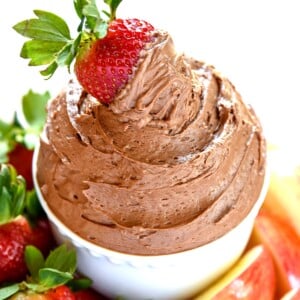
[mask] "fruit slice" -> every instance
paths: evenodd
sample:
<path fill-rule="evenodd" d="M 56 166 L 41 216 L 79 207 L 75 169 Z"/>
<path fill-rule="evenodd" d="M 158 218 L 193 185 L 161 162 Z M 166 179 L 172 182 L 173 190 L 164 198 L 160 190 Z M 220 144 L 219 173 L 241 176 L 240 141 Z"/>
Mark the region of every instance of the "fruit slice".
<path fill-rule="evenodd" d="M 263 207 L 267 210 L 271 212 L 287 219 L 289 223 L 293 226 L 299 235 L 300 237 L 300 169 L 295 169 L 293 173 L 288 175 L 279 173 L 274 171 L 271 175 L 269 188 Z"/>
<path fill-rule="evenodd" d="M 280 300 L 299 300 L 300 298 L 300 289 L 294 289 L 292 290 L 291 290 L 284 295 Z"/>
<path fill-rule="evenodd" d="M 216 282 L 202 293 L 195 298 L 197 300 L 203 300 L 212 299 L 216 300 L 221 299 L 244 299 L 263 300 L 274 299 L 275 291 L 275 271 L 273 261 L 270 253 L 263 245 L 257 245 L 246 252 L 235 265 Z"/>
<path fill-rule="evenodd" d="M 276 215 L 264 210 L 262 210 L 257 217 L 255 223 L 253 235 L 253 240 L 259 243 L 263 243 L 269 250 L 272 254 L 275 264 L 277 272 L 277 277 L 279 294 L 280 296 L 294 288 L 300 288 L 300 239 L 291 225 L 284 219 Z"/>

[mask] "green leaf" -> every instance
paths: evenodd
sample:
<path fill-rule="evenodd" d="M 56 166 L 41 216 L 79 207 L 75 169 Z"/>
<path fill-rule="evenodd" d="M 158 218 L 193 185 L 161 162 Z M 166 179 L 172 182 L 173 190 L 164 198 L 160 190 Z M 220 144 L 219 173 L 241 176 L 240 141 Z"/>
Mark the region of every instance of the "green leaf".
<path fill-rule="evenodd" d="M 1 288 L 0 289 L 0 299 L 7 299 L 16 293 L 20 290 L 20 288 L 18 284 L 15 284 Z"/>
<path fill-rule="evenodd" d="M 26 185 L 25 179 L 21 176 L 17 176 L 15 184 L 12 185 L 12 190 L 11 192 L 13 196 L 12 204 L 13 202 L 13 204 L 11 212 L 12 216 L 18 216 L 22 214 L 24 210 L 25 205 Z"/>
<path fill-rule="evenodd" d="M 27 191 L 26 195 L 25 204 L 26 213 L 30 216 L 28 217 L 35 219 L 40 216 L 44 213 L 41 205 L 36 194 L 35 190 L 34 189 L 30 191 Z"/>
<path fill-rule="evenodd" d="M 3 224 L 7 223 L 11 218 L 11 197 L 9 193 L 6 188 L 7 187 L 2 187 L 2 191 L 0 191 L 0 225 Z"/>
<path fill-rule="evenodd" d="M 98 39 L 104 38 L 107 34 L 108 27 L 108 23 L 101 20 L 97 20 L 97 21 L 94 26 L 94 28 L 93 30 L 95 34 Z"/>
<path fill-rule="evenodd" d="M 47 76 L 48 78 L 52 78 L 51 77 L 57 69 L 58 67 L 58 65 L 56 61 L 53 62 L 45 69 L 39 72 L 44 76 Z"/>
<path fill-rule="evenodd" d="M 50 98 L 50 93 L 48 92 L 43 93 L 45 94 L 36 93 L 31 90 L 29 90 L 27 94 L 23 96 L 22 101 L 22 106 L 23 112 L 25 119 L 30 126 L 40 132 L 42 129 L 45 123 L 46 119 L 46 106 Z"/>
<path fill-rule="evenodd" d="M 50 268 L 58 270 L 63 272 L 67 272 L 72 274 L 75 272 L 76 268 L 77 261 L 76 260 L 76 254 L 75 250 L 68 250 L 66 246 L 66 245 L 63 244 L 51 252 L 50 253 L 46 260 L 45 265 L 46 268 Z"/>
<path fill-rule="evenodd" d="M 92 283 L 92 280 L 88 278 L 80 278 L 78 279 L 74 279 L 67 283 L 69 284 L 66 284 L 73 290 L 71 291 L 76 291 L 86 289 L 90 287 Z"/>
<path fill-rule="evenodd" d="M 66 22 L 60 17 L 55 14 L 48 12 L 40 10 L 34 10 L 34 12 L 39 19 L 50 24 L 50 25 L 57 34 L 59 33 L 68 40 L 70 40 L 71 39 L 70 32 L 69 28 Z"/>
<path fill-rule="evenodd" d="M 15 126 L 15 124 L 11 123 L 7 123 L 1 120 L 0 121 L 0 163 L 3 163 L 8 162 L 8 156 L 7 154 L 14 148 L 15 140 L 14 138 L 16 134 L 16 132 L 20 130 L 20 129 Z"/>
<path fill-rule="evenodd" d="M 91 0 L 89 3 L 83 6 L 82 11 L 83 15 L 87 17 L 94 17 L 92 18 L 96 19 L 100 18 L 100 16 L 95 0 Z"/>
<path fill-rule="evenodd" d="M 0 224 L 3 224 L 23 213 L 24 206 L 24 202 L 26 190 L 26 185 L 25 181 L 23 177 L 17 175 L 15 168 L 11 165 L 7 164 L 2 164 L 0 167 Z"/>
<path fill-rule="evenodd" d="M 22 48 L 20 55 L 23 58 L 29 58 L 30 60 L 29 64 L 30 66 L 34 66 L 45 65 L 51 63 L 54 59 L 55 61 L 57 54 L 68 44 L 65 42 L 52 41 L 36 40 L 31 40 L 26 42 L 25 42 Z"/>
<path fill-rule="evenodd" d="M 45 261 L 43 255 L 39 249 L 33 246 L 29 245 L 30 246 L 26 246 L 25 251 L 25 259 L 26 265 L 31 275 L 33 280 L 36 282 L 38 282 L 39 278 L 39 270 L 43 268 L 45 263 Z"/>
<path fill-rule="evenodd" d="M 59 53 L 58 53 L 56 61 L 59 66 L 68 66 L 68 68 L 75 57 L 76 53 L 74 50 L 73 52 L 74 46 L 73 44 L 68 44 L 66 45 L 65 45 Z"/>
<path fill-rule="evenodd" d="M 56 15 L 52 13 L 44 11 L 38 10 L 33 11 L 39 19 L 30 19 L 20 22 L 13 26 L 13 29 L 17 31 L 20 34 L 28 38 L 36 40 L 48 41 L 61 42 L 66 42 L 71 39 L 69 29 L 67 25 L 63 19 Z"/>
<path fill-rule="evenodd" d="M 89 4 L 89 0 L 74 0 L 73 3 L 75 10 L 79 18 L 82 19 L 84 18 L 83 11 L 83 7 Z"/>
<path fill-rule="evenodd" d="M 51 77 L 54 73 L 59 65 L 61 65 L 62 57 L 68 57 L 64 61 L 63 66 L 67 61 L 67 66 L 69 67 L 75 56 L 66 54 L 66 51 L 71 49 L 70 45 L 73 43 L 68 26 L 64 20 L 58 16 L 52 13 L 40 10 L 35 10 L 34 13 L 39 18 L 25 20 L 16 24 L 13 28 L 20 34 L 32 40 L 24 42 L 20 55 L 23 58 L 30 59 L 29 64 L 31 66 L 49 65 L 48 67 L 40 72 L 43 76 Z M 57 59 L 59 56 L 59 62 Z"/>
<path fill-rule="evenodd" d="M 105 3 L 109 5 L 110 9 L 110 13 L 111 15 L 110 20 L 114 20 L 116 17 L 116 11 L 119 5 L 122 1 L 123 0 L 104 0 Z"/>
<path fill-rule="evenodd" d="M 57 271 L 59 270 L 48 268 L 44 268 L 39 270 L 39 284 L 46 288 L 53 288 L 65 284 L 73 278 L 73 275 L 67 272 Z"/>

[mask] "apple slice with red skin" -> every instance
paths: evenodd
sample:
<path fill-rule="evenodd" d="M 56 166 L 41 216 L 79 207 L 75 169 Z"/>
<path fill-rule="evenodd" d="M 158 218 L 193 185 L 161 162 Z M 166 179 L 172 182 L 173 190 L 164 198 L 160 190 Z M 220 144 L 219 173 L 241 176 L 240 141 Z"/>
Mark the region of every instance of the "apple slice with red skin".
<path fill-rule="evenodd" d="M 270 182 L 269 188 L 263 205 L 264 209 L 265 209 L 288 220 L 289 223 L 294 227 L 300 237 L 300 169 L 296 168 L 293 173 L 285 174 L 281 174 L 275 171 L 271 173 Z"/>
<path fill-rule="evenodd" d="M 291 290 L 284 295 L 280 300 L 300 300 L 300 289 L 295 289 Z"/>
<path fill-rule="evenodd" d="M 244 254 L 230 270 L 225 273 L 222 277 L 196 297 L 195 300 L 232 300 L 237 299 L 260 300 L 273 300 L 275 295 L 276 285 L 275 269 L 272 257 L 270 253 L 264 245 L 258 245 L 246 251 Z"/>
<path fill-rule="evenodd" d="M 291 224 L 284 218 L 282 218 L 278 215 L 262 209 L 255 220 L 253 235 L 253 239 L 255 242 L 264 244 L 269 250 L 273 257 L 276 269 L 278 288 L 278 297 L 282 296 L 292 289 L 300 288 L 300 238 Z"/>

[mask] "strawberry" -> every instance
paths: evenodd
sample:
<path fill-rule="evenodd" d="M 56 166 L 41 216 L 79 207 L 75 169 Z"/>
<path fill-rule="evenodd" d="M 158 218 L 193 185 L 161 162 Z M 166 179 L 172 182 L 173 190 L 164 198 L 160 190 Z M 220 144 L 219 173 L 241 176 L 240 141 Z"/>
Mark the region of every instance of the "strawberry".
<path fill-rule="evenodd" d="M 75 296 L 71 289 L 67 286 L 63 285 L 44 293 L 20 292 L 19 292 L 8 299 L 13 300 L 76 300 Z"/>
<path fill-rule="evenodd" d="M 43 254 L 43 255 L 47 255 L 56 245 L 48 219 L 44 216 L 41 216 L 35 220 L 32 226 L 32 231 L 30 236 L 29 237 L 29 244 L 30 244 L 38 248 Z"/>
<path fill-rule="evenodd" d="M 103 103 L 110 103 L 118 91 L 123 87 L 133 74 L 133 68 L 138 62 L 140 52 L 144 47 L 146 43 L 151 41 L 151 32 L 155 29 L 149 23 L 135 19 L 116 19 L 109 24 L 107 35 L 103 39 L 98 39 L 91 43 L 90 48 L 85 47 L 78 55 L 75 64 L 75 73 L 79 81 L 85 90 Z"/>
<path fill-rule="evenodd" d="M 16 113 L 12 122 L 5 122 L 0 119 L 0 163 L 9 163 L 17 169 L 18 173 L 24 177 L 26 181 L 26 188 L 29 190 L 33 189 L 32 168 L 33 150 L 36 142 L 38 139 L 46 119 L 46 112 L 45 107 L 47 102 L 50 98 L 50 94 L 47 92 L 43 94 L 34 93 L 31 90 L 22 97 L 22 117 L 26 126 L 21 124 Z"/>
<path fill-rule="evenodd" d="M 25 276 L 27 270 L 23 258 L 24 250 L 28 240 L 28 238 L 31 233 L 31 229 L 27 220 L 23 217 L 21 215 L 24 209 L 25 203 L 25 189 L 26 185 L 23 177 L 17 175 L 16 171 L 11 165 L 0 165 L 0 282 L 17 280 Z"/>
<path fill-rule="evenodd" d="M 33 246 L 26 246 L 25 251 L 25 262 L 30 274 L 25 281 L 6 286 L 0 289 L 0 299 L 31 300 L 76 300 L 76 292 L 71 289 L 74 287 L 79 287 L 86 291 L 89 296 L 91 280 L 84 278 L 75 278 L 76 262 L 76 251 L 67 249 L 66 245 L 61 245 L 50 252 L 46 259 L 40 250 Z M 87 300 L 90 298 L 84 298 Z"/>
<path fill-rule="evenodd" d="M 76 300 L 74 293 L 71 290 L 68 286 L 64 285 L 62 285 L 46 293 L 46 299 L 53 300 Z"/>
<path fill-rule="evenodd" d="M 27 185 L 27 189 L 32 189 L 33 187 L 32 169 L 33 149 L 29 149 L 24 146 L 24 145 L 17 143 L 12 151 L 8 153 L 8 162 L 14 166 L 20 175 L 21 175 L 25 178 Z"/>
<path fill-rule="evenodd" d="M 74 6 L 80 21 L 78 28 L 78 35 L 74 40 L 70 35 L 70 30 L 65 21 L 55 14 L 39 10 L 33 11 L 38 18 L 21 21 L 13 27 L 19 34 L 31 39 L 25 42 L 22 48 L 21 57 L 30 59 L 30 65 L 47 65 L 46 69 L 42 70 L 41 74 L 45 76 L 52 76 L 58 67 L 64 65 L 70 67 L 75 58 L 74 70 L 78 80 L 84 89 L 102 103 L 107 104 L 111 103 L 116 95 L 134 74 L 135 67 L 138 63 L 141 50 L 145 48 L 146 43 L 151 42 L 153 38 L 154 27 L 145 21 L 134 19 L 116 19 L 116 9 L 122 0 L 103 0 L 109 7 L 111 12 L 99 11 L 95 0 L 74 0 Z"/>
<path fill-rule="evenodd" d="M 54 240 L 50 228 L 49 222 L 45 217 L 40 215 L 41 209 L 34 191 L 26 191 L 26 185 L 25 180 L 22 176 L 18 175 L 16 170 L 12 165 L 2 164 L 0 167 L 0 283 L 19 280 L 24 278 L 27 272 L 26 265 L 24 261 L 24 253 L 25 247 L 29 244 L 35 245 L 45 253 L 47 253 L 54 247 Z M 25 214 L 28 216 L 34 216 L 34 226 L 25 218 Z"/>
<path fill-rule="evenodd" d="M 28 239 L 31 233 L 31 229 L 28 222 L 25 218 L 20 216 L 12 221 L 0 226 L 0 282 L 13 281 L 22 280 L 25 276 L 27 272 L 27 268 L 24 259 L 24 251 L 27 244 Z"/>
<path fill-rule="evenodd" d="M 84 289 L 76 292 L 74 293 L 75 297 L 76 300 L 103 300 L 108 299 L 103 296 L 99 295 L 97 292 L 90 288 L 86 289 Z"/>

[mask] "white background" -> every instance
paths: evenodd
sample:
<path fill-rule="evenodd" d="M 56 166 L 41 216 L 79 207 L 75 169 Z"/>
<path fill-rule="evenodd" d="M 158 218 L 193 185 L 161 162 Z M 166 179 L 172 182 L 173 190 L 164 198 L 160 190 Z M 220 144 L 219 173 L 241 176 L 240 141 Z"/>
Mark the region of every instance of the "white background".
<path fill-rule="evenodd" d="M 299 2 L 295 0 L 189 0 L 182 1 L 167 0 L 123 0 L 118 11 L 118 17 L 137 17 L 148 21 L 158 28 L 165 29 L 171 33 L 178 50 L 194 57 L 212 64 L 232 81 L 244 98 L 245 102 L 251 103 L 259 116 L 264 127 L 266 137 L 273 143 L 284 145 L 291 150 L 298 142 L 300 118 L 299 112 L 300 62 L 300 21 Z M 6 1 L 2 4 L 0 29 L 1 39 L 0 53 L 1 57 L 1 99 L 0 118 L 10 119 L 13 110 L 17 107 L 22 95 L 26 93 L 30 88 L 38 92 L 51 91 L 52 97 L 66 85 L 68 75 L 66 70 L 60 70 L 51 80 L 44 80 L 39 73 L 39 69 L 28 67 L 28 62 L 18 57 L 24 39 L 11 28 L 17 22 L 33 16 L 32 9 L 50 10 L 70 21 L 75 30 L 78 23 L 73 6 L 72 0 L 21 0 L 17 1 Z"/>

